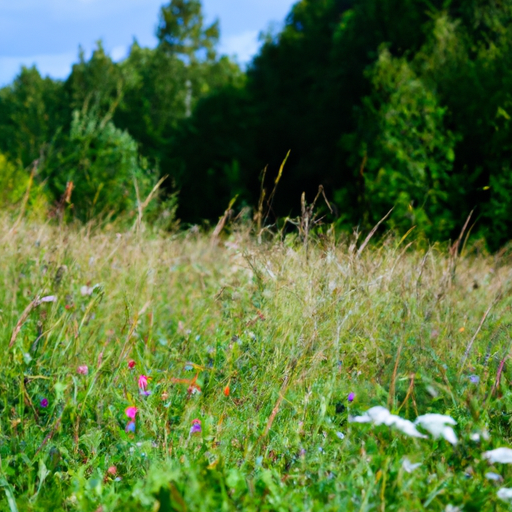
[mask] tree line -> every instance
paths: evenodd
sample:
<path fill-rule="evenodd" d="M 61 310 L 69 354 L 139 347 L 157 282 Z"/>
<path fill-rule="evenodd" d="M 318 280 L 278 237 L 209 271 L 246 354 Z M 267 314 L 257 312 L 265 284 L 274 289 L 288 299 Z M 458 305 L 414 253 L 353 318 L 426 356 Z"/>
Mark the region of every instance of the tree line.
<path fill-rule="evenodd" d="M 218 52 L 219 24 L 205 25 L 200 0 L 173 0 L 161 8 L 157 30 L 158 46 L 144 49 L 134 42 L 126 59 L 116 64 L 99 43 L 89 60 L 82 53 L 64 82 L 41 77 L 36 68 L 23 68 L 12 84 L 0 90 L 0 200 L 21 201 L 29 181 L 33 184 L 29 202 L 36 209 L 45 197 L 49 205 L 59 203 L 69 182 L 74 182 L 73 216 L 85 220 L 97 215 L 116 215 L 130 209 L 163 176 L 168 176 L 153 216 L 177 205 L 179 217 L 188 224 L 217 219 L 236 196 L 235 208 L 257 205 L 262 187 L 271 189 L 285 156 L 290 152 L 272 206 L 273 220 L 300 213 L 302 192 L 311 203 L 321 184 L 331 207 L 326 213 L 339 229 L 367 229 L 393 209 L 385 224 L 404 232 L 412 227 L 436 241 L 455 237 L 472 210 L 473 233 L 485 238 L 493 250 L 512 238 L 512 150 L 512 0 L 300 0 L 293 6 L 280 30 L 263 32 L 261 49 L 246 69 Z"/>

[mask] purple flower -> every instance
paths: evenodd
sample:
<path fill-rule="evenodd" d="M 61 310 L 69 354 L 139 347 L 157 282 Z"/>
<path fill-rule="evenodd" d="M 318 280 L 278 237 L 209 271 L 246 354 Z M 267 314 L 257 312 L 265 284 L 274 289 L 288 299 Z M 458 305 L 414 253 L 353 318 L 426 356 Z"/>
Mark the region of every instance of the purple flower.
<path fill-rule="evenodd" d="M 469 378 L 470 382 L 474 384 L 478 384 L 480 380 L 479 376 L 475 375 L 470 375 Z"/>
<path fill-rule="evenodd" d="M 354 398 L 355 398 L 355 394 L 354 392 L 350 392 L 348 396 L 348 402 L 353 402 Z"/>
<path fill-rule="evenodd" d="M 136 428 L 136 426 L 135 421 L 129 421 L 127 425 L 125 430 L 127 431 L 125 432 L 130 432 L 134 433 Z"/>
<path fill-rule="evenodd" d="M 192 421 L 192 425 L 190 429 L 190 435 L 194 434 L 198 434 L 202 432 L 201 425 L 201 421 L 197 419 L 195 419 Z"/>
<path fill-rule="evenodd" d="M 42 408 L 46 408 L 49 404 L 49 402 L 47 398 L 43 398 L 40 402 L 40 405 Z"/>

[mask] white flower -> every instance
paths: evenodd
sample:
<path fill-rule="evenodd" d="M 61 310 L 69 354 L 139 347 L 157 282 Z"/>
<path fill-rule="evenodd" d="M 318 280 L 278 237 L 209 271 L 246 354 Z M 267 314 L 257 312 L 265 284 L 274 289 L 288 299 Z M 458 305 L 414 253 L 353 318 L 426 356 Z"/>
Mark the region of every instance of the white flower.
<path fill-rule="evenodd" d="M 500 488 L 497 493 L 497 497 L 502 500 L 505 501 L 512 501 L 512 489 L 510 488 Z"/>
<path fill-rule="evenodd" d="M 482 456 L 491 463 L 512 463 L 512 449 L 503 447 L 492 450 L 484 452 Z"/>
<path fill-rule="evenodd" d="M 336 436 L 341 440 L 343 440 L 345 437 L 345 435 L 341 432 L 336 432 Z"/>
<path fill-rule="evenodd" d="M 446 507 L 444 512 L 462 512 L 462 508 L 460 507 L 455 506 L 450 504 L 449 503 Z"/>
<path fill-rule="evenodd" d="M 390 412 L 384 407 L 380 406 L 376 406 L 371 408 L 362 415 L 361 416 L 351 417 L 349 419 L 350 422 L 363 423 L 372 423 L 375 425 L 380 425 L 384 423 L 389 418 Z"/>
<path fill-rule="evenodd" d="M 419 432 L 411 421 L 407 420 L 395 415 L 390 415 L 390 419 L 388 423 L 389 426 L 393 426 L 405 434 L 413 437 L 423 438 L 427 437 Z"/>
<path fill-rule="evenodd" d="M 404 458 L 402 462 L 402 466 L 404 470 L 408 473 L 411 473 L 416 469 L 422 465 L 421 463 L 412 463 L 408 458 Z"/>
<path fill-rule="evenodd" d="M 82 296 L 88 296 L 92 295 L 93 291 L 94 291 L 94 287 L 90 287 L 85 285 L 83 286 L 82 286 L 80 291 Z"/>
<path fill-rule="evenodd" d="M 490 438 L 489 433 L 488 434 L 487 430 L 484 430 L 480 432 L 475 432 L 470 435 L 470 440 L 474 441 L 475 442 L 480 442 L 482 438 L 483 439 L 487 442 Z"/>
<path fill-rule="evenodd" d="M 426 437 L 416 429 L 413 423 L 396 415 L 391 414 L 385 407 L 379 406 L 375 406 L 364 413 L 363 415 L 354 417 L 349 417 L 349 422 L 362 423 L 371 423 L 377 426 L 384 424 L 390 427 L 393 426 L 407 435 L 414 437 L 418 437 L 422 438 Z"/>
<path fill-rule="evenodd" d="M 420 416 L 415 420 L 415 424 L 421 426 L 430 433 L 431 433 L 434 438 L 442 437 L 453 445 L 457 444 L 457 438 L 453 428 L 447 425 L 456 425 L 457 422 L 452 418 L 450 416 L 432 413 L 433 414 L 427 414 Z"/>
<path fill-rule="evenodd" d="M 502 481 L 503 479 L 504 478 L 500 475 L 496 473 L 492 472 L 489 472 L 484 475 L 485 477 L 486 478 L 493 481 Z"/>

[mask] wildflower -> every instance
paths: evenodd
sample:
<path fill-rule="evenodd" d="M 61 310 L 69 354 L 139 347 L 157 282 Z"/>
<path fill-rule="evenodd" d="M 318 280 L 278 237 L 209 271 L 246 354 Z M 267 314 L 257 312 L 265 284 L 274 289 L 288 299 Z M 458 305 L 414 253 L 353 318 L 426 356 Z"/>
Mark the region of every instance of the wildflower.
<path fill-rule="evenodd" d="M 348 402 L 353 402 L 353 401 L 355 397 L 355 393 L 354 392 L 350 392 L 347 399 L 348 399 Z"/>
<path fill-rule="evenodd" d="M 108 474 L 113 476 L 117 474 L 117 467 L 113 465 L 114 466 L 110 466 L 107 471 Z"/>
<path fill-rule="evenodd" d="M 148 381 L 149 381 L 148 377 L 144 375 L 140 375 L 138 380 L 138 384 L 139 388 L 143 391 L 146 391 L 148 385 Z"/>
<path fill-rule="evenodd" d="M 504 501 L 512 501 L 512 489 L 510 488 L 500 488 L 497 493 L 497 497 L 501 500 Z"/>
<path fill-rule="evenodd" d="M 404 419 L 396 415 L 392 415 L 385 407 L 377 406 L 370 409 L 360 416 L 354 417 L 349 417 L 349 422 L 362 423 L 371 423 L 377 426 L 384 424 L 388 426 L 393 426 L 407 435 L 414 437 L 424 438 L 427 437 L 419 432 L 411 421 Z"/>
<path fill-rule="evenodd" d="M 94 291 L 94 287 L 90 287 L 85 285 L 83 286 L 82 286 L 80 291 L 82 296 L 88 296 L 92 295 L 93 291 Z"/>
<path fill-rule="evenodd" d="M 161 396 L 161 400 L 166 401 L 168 399 L 169 395 L 165 390 L 164 392 L 162 392 Z"/>
<path fill-rule="evenodd" d="M 202 431 L 201 426 L 201 422 L 199 419 L 195 419 L 192 421 L 192 425 L 190 429 L 189 435 L 198 434 L 200 434 Z"/>
<path fill-rule="evenodd" d="M 412 463 L 408 458 L 404 458 L 402 462 L 402 466 L 404 470 L 408 473 L 411 473 L 416 469 L 422 465 L 421 463 Z"/>
<path fill-rule="evenodd" d="M 129 406 L 131 407 L 126 408 L 125 413 L 127 416 L 129 418 L 134 421 L 138 412 L 138 408 L 134 406 Z"/>
<path fill-rule="evenodd" d="M 504 478 L 500 475 L 496 473 L 492 472 L 488 472 L 484 475 L 486 479 L 494 481 L 502 481 L 503 479 Z"/>
<path fill-rule="evenodd" d="M 57 301 L 57 297 L 53 295 L 49 295 L 49 296 L 42 297 L 40 300 L 40 302 L 44 303 L 47 302 L 55 302 Z"/>
<path fill-rule="evenodd" d="M 43 398 L 40 402 L 40 405 L 42 408 L 46 408 L 49 404 L 49 402 L 47 398 Z"/>
<path fill-rule="evenodd" d="M 80 365 L 82 366 L 78 366 L 77 373 L 81 375 L 88 375 L 88 366 L 86 365 Z"/>
<path fill-rule="evenodd" d="M 462 326 L 459 330 L 460 333 L 463 333 L 465 330 L 464 326 L 463 328 Z"/>
<path fill-rule="evenodd" d="M 475 375 L 470 375 L 469 378 L 470 382 L 474 384 L 478 384 L 480 380 L 479 376 Z"/>
<path fill-rule="evenodd" d="M 345 434 L 344 434 L 341 432 L 336 432 L 336 436 L 341 440 L 343 440 L 345 438 Z"/>
<path fill-rule="evenodd" d="M 415 425 L 420 425 L 431 434 L 435 438 L 442 437 L 453 445 L 457 444 L 457 438 L 453 429 L 450 425 L 456 425 L 457 423 L 454 419 L 446 415 L 432 413 L 419 416 L 415 421 Z"/>
<path fill-rule="evenodd" d="M 189 363 L 186 363 L 184 367 L 185 371 L 191 371 L 195 368 L 194 367 L 193 363 L 187 362 Z"/>
<path fill-rule="evenodd" d="M 470 439 L 475 442 L 480 442 L 483 438 L 483 440 L 488 441 L 490 438 L 488 431 L 484 429 L 484 430 L 472 433 L 470 436 Z"/>
<path fill-rule="evenodd" d="M 226 385 L 226 386 L 223 391 L 224 395 L 227 397 L 228 397 L 230 393 L 230 389 L 229 385 Z"/>
<path fill-rule="evenodd" d="M 487 459 L 491 463 L 512 463 L 512 449 L 503 447 L 492 450 L 483 453 L 483 458 Z"/>
<path fill-rule="evenodd" d="M 129 359 L 128 364 L 129 369 L 133 369 L 135 367 L 136 363 L 134 360 L 130 360 Z"/>
<path fill-rule="evenodd" d="M 126 427 L 126 432 L 130 432 L 134 433 L 136 429 L 136 426 L 135 421 L 129 421 Z"/>
<path fill-rule="evenodd" d="M 193 383 L 189 386 L 188 391 L 189 396 L 202 393 L 201 392 L 201 387 L 198 385 L 194 383 Z"/>

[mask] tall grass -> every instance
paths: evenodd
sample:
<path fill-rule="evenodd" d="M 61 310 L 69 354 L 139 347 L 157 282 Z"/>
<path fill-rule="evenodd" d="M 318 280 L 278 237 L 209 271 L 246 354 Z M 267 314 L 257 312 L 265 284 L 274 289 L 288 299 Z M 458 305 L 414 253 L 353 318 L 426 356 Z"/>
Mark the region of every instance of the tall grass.
<path fill-rule="evenodd" d="M 108 225 L 102 229 L 54 227 L 21 221 L 14 229 L 6 217 L 1 222 L 0 333 L 4 344 L 0 367 L 0 439 L 2 507 L 7 510 L 348 510 L 449 510 L 449 506 L 472 510 L 506 510 L 507 504 L 497 499 L 497 487 L 512 486 L 512 472 L 506 465 L 491 467 L 481 456 L 483 451 L 510 443 L 512 407 L 508 358 L 511 345 L 510 296 L 512 269 L 507 252 L 493 258 L 470 246 L 461 257 L 445 248 L 388 237 L 361 250 L 357 239 L 337 240 L 332 232 L 308 237 L 307 247 L 294 234 L 257 243 L 241 225 L 228 236 L 212 238 L 195 230 L 164 237 L 130 231 L 117 233 Z M 394 429 L 349 423 L 348 417 L 362 412 L 378 404 L 407 419 L 432 411 L 453 416 L 460 442 L 454 447 L 442 439 L 412 439 Z M 137 406 L 136 432 L 127 431 L 126 407 Z M 149 396 L 140 395 L 138 375 L 149 375 Z M 201 434 L 191 434 L 192 420 L 201 419 Z M 409 473 L 404 458 L 423 465 Z M 491 470 L 505 480 L 489 480 L 485 475 Z M 88 375 L 76 371 L 86 364 Z"/>

